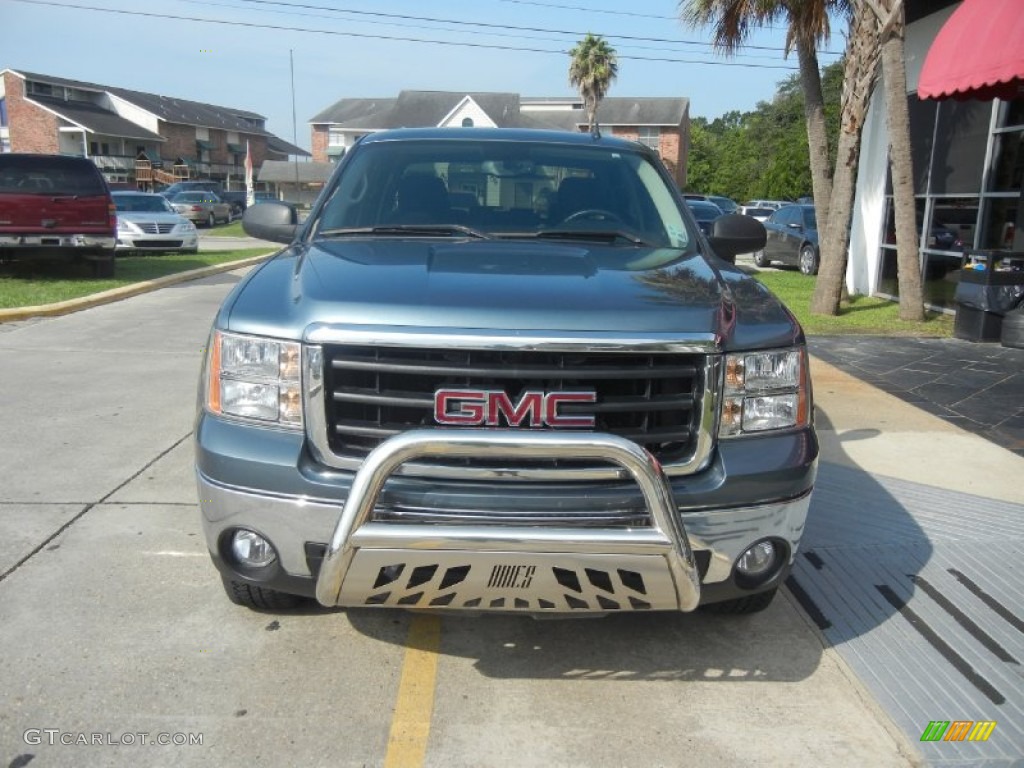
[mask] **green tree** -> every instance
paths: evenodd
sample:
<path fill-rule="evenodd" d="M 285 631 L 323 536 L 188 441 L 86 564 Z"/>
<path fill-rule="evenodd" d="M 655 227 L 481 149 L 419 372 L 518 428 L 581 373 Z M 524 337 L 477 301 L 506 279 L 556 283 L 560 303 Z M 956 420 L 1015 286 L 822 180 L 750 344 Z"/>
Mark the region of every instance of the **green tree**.
<path fill-rule="evenodd" d="M 584 102 L 589 121 L 589 131 L 593 131 L 596 124 L 596 113 L 599 104 L 607 94 L 611 84 L 617 77 L 618 68 L 616 52 L 602 37 L 588 33 L 583 40 L 570 50 L 571 61 L 569 69 L 569 83 L 578 89 Z"/>
<path fill-rule="evenodd" d="M 804 100 L 805 121 L 814 200 L 820 220 L 827 220 L 831 196 L 832 176 L 821 79 L 816 47 L 830 37 L 829 12 L 849 13 L 849 0 L 679 0 L 683 22 L 695 27 L 712 26 L 715 45 L 727 54 L 732 54 L 743 45 L 753 30 L 776 23 L 785 23 L 787 27 L 786 52 L 796 49 Z"/>

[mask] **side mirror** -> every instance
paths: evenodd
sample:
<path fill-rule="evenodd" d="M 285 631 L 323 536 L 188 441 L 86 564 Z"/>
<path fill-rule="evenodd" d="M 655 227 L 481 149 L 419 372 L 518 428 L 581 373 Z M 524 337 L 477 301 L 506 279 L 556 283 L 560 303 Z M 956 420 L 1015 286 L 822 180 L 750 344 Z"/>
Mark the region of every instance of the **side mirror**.
<path fill-rule="evenodd" d="M 246 209 L 242 218 L 242 228 L 249 236 L 283 244 L 289 244 L 294 240 L 297 228 L 298 218 L 297 211 L 293 205 L 279 202 L 264 202 Z"/>
<path fill-rule="evenodd" d="M 719 257 L 727 261 L 734 262 L 736 255 L 755 252 L 764 248 L 767 240 L 767 233 L 762 223 L 751 217 L 739 214 L 726 214 L 713 221 L 709 243 Z"/>

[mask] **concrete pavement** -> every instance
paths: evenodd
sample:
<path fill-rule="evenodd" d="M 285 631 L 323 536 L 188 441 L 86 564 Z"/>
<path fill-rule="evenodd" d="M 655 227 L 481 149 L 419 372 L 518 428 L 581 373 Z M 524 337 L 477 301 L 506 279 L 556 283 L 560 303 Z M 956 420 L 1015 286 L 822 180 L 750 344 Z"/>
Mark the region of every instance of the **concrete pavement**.
<path fill-rule="evenodd" d="M 239 274 L 224 274 L 67 316 L 0 325 L 0 387 L 9 394 L 2 407 L 0 535 L 0 764 L 96 765 L 381 765 L 392 755 L 396 720 L 402 712 L 425 743 L 421 765 L 678 765 L 682 764 L 837 765 L 977 764 L 1011 764 L 1024 759 L 1013 679 L 1020 669 L 994 655 L 919 584 L 898 584 L 899 572 L 878 572 L 876 563 L 913 555 L 911 574 L 934 586 L 957 567 L 996 601 L 1016 609 L 1006 570 L 978 567 L 976 549 L 1005 553 L 1021 549 L 1015 529 L 994 530 L 963 510 L 1024 519 L 1019 488 L 1023 459 L 816 360 L 813 364 L 822 464 L 804 549 L 793 577 L 796 587 L 758 616 L 669 615 L 612 617 L 601 621 L 536 621 L 518 617 L 442 618 L 436 645 L 422 644 L 411 615 L 369 610 L 256 614 L 227 603 L 205 551 L 195 505 L 190 441 L 195 385 L 209 321 Z M 953 597 L 975 624 L 1015 661 L 1024 656 L 1019 631 L 979 599 Z M 928 721 L 987 718 L 999 723 L 985 744 L 918 743 Z M 934 629 L 1004 700 L 998 705 L 920 633 L 907 610 Z M 860 611 L 858 625 L 843 612 L 880 585 L 897 590 L 906 610 Z M 202 734 L 203 745 L 146 747 L 123 743 L 124 734 Z M 87 746 L 52 744 L 27 729 L 53 729 L 65 734 L 111 734 L 122 743 Z M 433 663 L 434 674 L 410 673 L 410 648 Z M 922 661 L 917 668 L 887 652 L 900 646 Z"/>

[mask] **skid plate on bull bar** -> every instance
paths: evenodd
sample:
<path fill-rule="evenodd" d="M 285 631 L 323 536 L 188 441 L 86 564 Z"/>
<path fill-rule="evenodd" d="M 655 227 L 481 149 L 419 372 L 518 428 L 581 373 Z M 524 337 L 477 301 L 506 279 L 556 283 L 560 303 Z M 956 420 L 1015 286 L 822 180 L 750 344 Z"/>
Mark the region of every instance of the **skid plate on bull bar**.
<path fill-rule="evenodd" d="M 357 606 L 374 605 L 445 609 L 560 611 L 597 611 L 646 609 L 693 610 L 699 602 L 700 585 L 692 553 L 667 480 L 657 460 L 637 444 L 617 436 L 601 433 L 426 429 L 406 432 L 386 440 L 369 454 L 356 475 L 320 569 L 315 595 L 324 606 Z M 522 526 L 419 525 L 373 522 L 369 520 L 386 480 L 404 463 L 421 457 L 478 458 L 577 458 L 608 461 L 626 469 L 642 491 L 650 516 L 651 527 L 636 529 L 541 528 Z"/>

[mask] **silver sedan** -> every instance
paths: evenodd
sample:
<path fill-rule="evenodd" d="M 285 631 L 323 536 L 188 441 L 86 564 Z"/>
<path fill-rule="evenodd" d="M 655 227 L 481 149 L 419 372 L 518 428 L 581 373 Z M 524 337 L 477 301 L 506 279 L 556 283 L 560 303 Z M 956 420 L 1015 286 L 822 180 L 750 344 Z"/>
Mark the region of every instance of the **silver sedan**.
<path fill-rule="evenodd" d="M 117 210 L 117 251 L 171 251 L 195 253 L 198 247 L 198 235 L 193 222 L 182 216 L 160 195 L 141 192 L 113 192 L 112 197 Z"/>
<path fill-rule="evenodd" d="M 193 191 L 180 193 L 169 199 L 170 203 L 178 213 L 196 223 L 211 227 L 218 223 L 228 223 L 231 219 L 231 205 L 212 192 L 206 191 Z"/>

